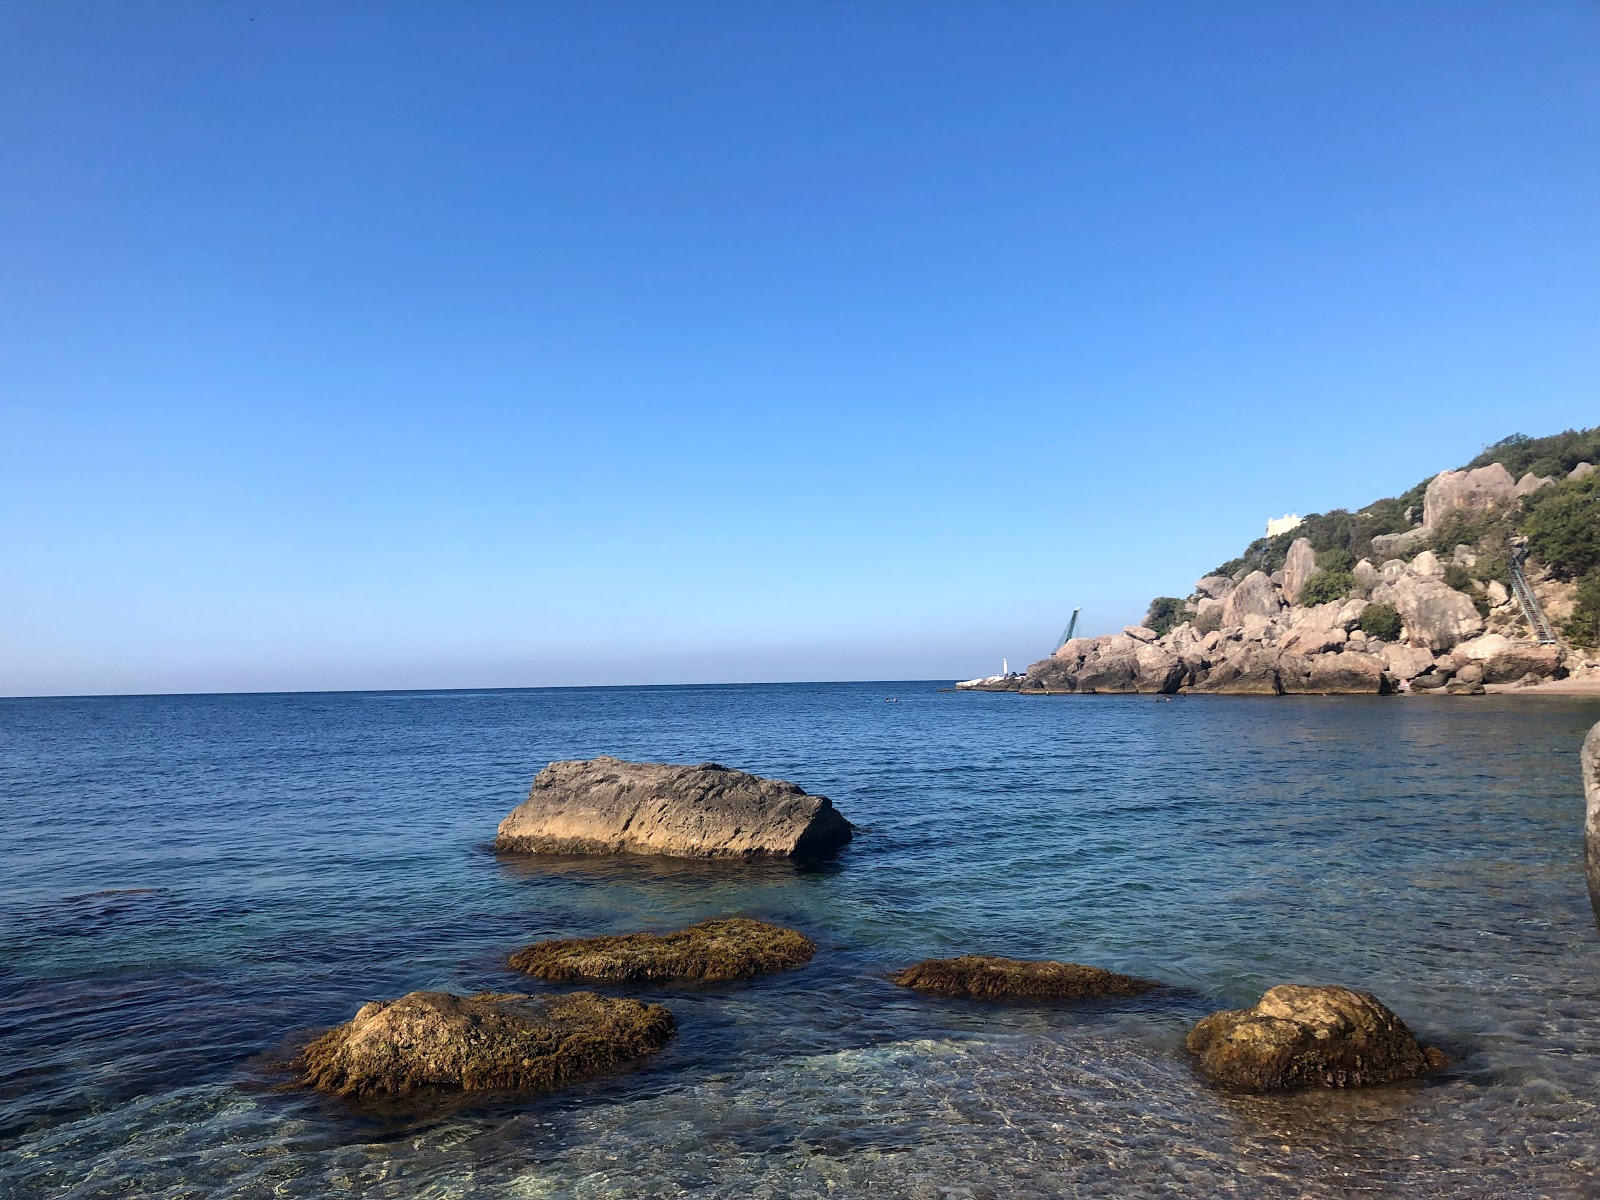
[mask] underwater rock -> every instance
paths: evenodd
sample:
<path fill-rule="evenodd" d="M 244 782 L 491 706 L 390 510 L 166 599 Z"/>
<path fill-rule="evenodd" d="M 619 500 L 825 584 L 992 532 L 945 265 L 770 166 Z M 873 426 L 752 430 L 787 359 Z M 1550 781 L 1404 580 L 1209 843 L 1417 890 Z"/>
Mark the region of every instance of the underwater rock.
<path fill-rule="evenodd" d="M 1422 1046 L 1401 1019 L 1369 993 L 1337 986 L 1283 985 L 1268 990 L 1254 1008 L 1216 1012 L 1198 1022 L 1187 1037 L 1187 1046 L 1208 1076 L 1225 1083 L 1255 1091 L 1273 1091 L 1304 1087 L 1361 1087 L 1417 1077 L 1447 1065 L 1440 1051 Z"/>
<path fill-rule="evenodd" d="M 1600 722 L 1592 727 L 1583 744 L 1580 757 L 1585 796 L 1584 858 L 1588 888 L 1597 923 L 1600 924 Z"/>
<path fill-rule="evenodd" d="M 604 755 L 591 760 L 554 761 L 536 776 L 527 799 L 500 822 L 495 845 L 499 851 L 554 854 L 652 854 L 682 857 L 823 857 L 850 842 L 854 827 L 822 796 L 810 795 L 793 783 L 767 779 L 712 763 L 691 766 L 628 762 Z"/>
<path fill-rule="evenodd" d="M 1079 964 L 1044 960 L 1022 960 L 982 955 L 967 955 L 954 958 L 925 960 L 888 976 L 892 983 L 948 997 L 987 1000 L 1089 999 L 1138 995 L 1161 986 L 1155 982 Z"/>
<path fill-rule="evenodd" d="M 667 934 L 645 933 L 555 940 L 533 943 L 509 957 L 511 967 L 552 981 L 599 980 L 626 982 L 673 980 L 728 981 L 799 966 L 811 960 L 817 945 L 799 932 L 757 920 L 734 918 L 704 921 Z"/>
<path fill-rule="evenodd" d="M 442 992 L 416 991 L 394 1000 L 365 1004 L 350 1021 L 333 1028 L 307 1046 L 299 1063 L 304 1081 L 312 1087 L 346 1097 L 403 1094 L 426 1088 L 477 1090 L 549 1090 L 659 1050 L 675 1032 L 675 1018 L 663 1006 L 581 992 L 549 997 L 494 993 L 465 997 Z"/>

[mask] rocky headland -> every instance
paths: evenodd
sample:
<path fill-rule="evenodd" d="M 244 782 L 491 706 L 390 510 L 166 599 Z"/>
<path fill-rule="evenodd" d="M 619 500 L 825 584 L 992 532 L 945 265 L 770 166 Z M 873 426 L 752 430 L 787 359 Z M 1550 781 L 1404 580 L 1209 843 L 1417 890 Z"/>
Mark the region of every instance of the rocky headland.
<path fill-rule="evenodd" d="M 1458 695 L 1536 685 L 1570 676 L 1600 678 L 1600 476 L 1588 459 L 1600 457 L 1599 428 L 1536 439 L 1517 436 L 1494 445 L 1463 469 L 1441 472 L 1399 497 L 1378 501 L 1360 510 L 1311 515 L 1287 532 L 1257 540 L 1238 558 L 1198 580 L 1188 598 L 1161 597 L 1153 601 L 1143 623 L 1106 636 L 1070 639 L 1023 674 L 963 683 L 960 688 L 1033 694 L 1086 693 L 1370 694 L 1404 692 Z M 1525 582 L 1535 610 L 1516 591 Z M 1551 639 L 1534 623 L 1542 614 Z"/>

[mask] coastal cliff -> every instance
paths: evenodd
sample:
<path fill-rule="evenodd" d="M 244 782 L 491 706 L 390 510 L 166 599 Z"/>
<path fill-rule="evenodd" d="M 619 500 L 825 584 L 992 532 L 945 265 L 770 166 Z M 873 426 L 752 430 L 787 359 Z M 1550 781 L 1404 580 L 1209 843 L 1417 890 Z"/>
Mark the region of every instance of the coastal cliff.
<path fill-rule="evenodd" d="M 1517 434 L 1493 445 L 1461 469 L 1441 472 L 1403 494 L 1351 511 L 1312 514 L 1283 532 L 1256 540 L 1238 557 L 1197 581 L 1189 597 L 1156 597 L 1142 624 L 1100 637 L 1071 639 L 1024 673 L 957 685 L 965 689 L 1043 693 L 1373 694 L 1394 691 L 1472 694 L 1590 674 L 1600 678 L 1600 564 L 1600 437 L 1599 427 L 1536 439 Z M 1531 605 L 1516 595 L 1521 585 L 1531 597 Z"/>

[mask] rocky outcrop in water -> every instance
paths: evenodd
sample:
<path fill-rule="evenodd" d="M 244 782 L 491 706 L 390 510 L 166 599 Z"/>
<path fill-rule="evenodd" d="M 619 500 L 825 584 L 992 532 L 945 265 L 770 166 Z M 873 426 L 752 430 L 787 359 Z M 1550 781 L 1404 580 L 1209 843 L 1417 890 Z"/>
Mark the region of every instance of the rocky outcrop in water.
<path fill-rule="evenodd" d="M 1447 1065 L 1441 1052 L 1423 1048 L 1402 1020 L 1369 993 L 1337 986 L 1281 985 L 1266 992 L 1256 1007 L 1219 1012 L 1202 1019 L 1188 1035 L 1187 1046 L 1207 1076 L 1232 1086 L 1255 1091 L 1276 1091 L 1307 1087 L 1362 1087 L 1418 1077 Z"/>
<path fill-rule="evenodd" d="M 1090 966 L 1047 960 L 1023 960 L 981 955 L 968 955 L 955 958 L 925 960 L 888 976 L 891 983 L 947 997 L 982 1000 L 1075 1000 L 1136 996 L 1161 986 L 1154 982 Z"/>
<path fill-rule="evenodd" d="M 550 997 L 489 993 L 468 997 L 419 990 L 395 1000 L 364 1005 L 352 1020 L 327 1032 L 305 1048 L 300 1063 L 302 1077 L 309 1086 L 343 1096 L 401 1095 L 423 1089 L 547 1091 L 659 1050 L 671 1037 L 676 1027 L 671 1013 L 662 1006 L 580 992 Z"/>
<path fill-rule="evenodd" d="M 643 982 L 681 980 L 724 982 L 799 966 L 809 962 L 817 950 L 815 943 L 797 931 L 755 920 L 735 918 L 704 921 L 664 935 L 647 933 L 554 940 L 534 943 L 509 957 L 510 967 L 552 981 L 604 980 L 614 982 Z"/>
<path fill-rule="evenodd" d="M 1586 878 L 1592 906 L 1600 925 L 1600 722 L 1590 730 L 1583 744 L 1580 757 L 1585 799 L 1584 855 Z"/>
<path fill-rule="evenodd" d="M 495 849 L 518 853 L 606 855 L 627 853 L 709 858 L 822 857 L 850 842 L 854 827 L 822 796 L 811 795 L 792 783 L 767 779 L 712 763 L 691 766 L 627 762 L 610 757 L 553 762 L 536 776 L 527 800 L 500 822 Z"/>

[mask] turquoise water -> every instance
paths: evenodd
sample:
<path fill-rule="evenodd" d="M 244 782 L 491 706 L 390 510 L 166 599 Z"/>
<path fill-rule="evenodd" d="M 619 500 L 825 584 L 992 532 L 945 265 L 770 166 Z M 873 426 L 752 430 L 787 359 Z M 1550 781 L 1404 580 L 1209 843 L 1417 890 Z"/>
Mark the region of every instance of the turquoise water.
<path fill-rule="evenodd" d="M 0 701 L 0 1197 L 1091 1196 L 1592 1196 L 1600 1158 L 1600 949 L 1580 872 L 1576 749 L 1600 702 L 1536 699 L 1019 697 L 944 693 L 925 683 Z M 653 928 L 734 912 L 795 924 L 823 946 L 810 967 L 741 986 L 658 991 L 682 1029 L 668 1050 L 638 1069 L 523 1102 L 364 1112 L 287 1087 L 280 1063 L 306 1032 L 348 1018 L 360 1003 L 418 988 L 528 987 L 502 967 L 506 952 L 534 938 Z M 486 843 L 547 760 L 599 754 L 732 764 L 828 794 L 864 831 L 828 868 L 497 859 Z M 1190 1022 L 1286 981 L 1339 982 L 1371 989 L 1458 1062 L 1439 1080 L 1363 1093 L 1245 1098 L 1197 1080 L 1181 1049 Z M 887 985 L 881 976 L 912 959 L 966 951 L 1066 958 L 1171 981 L 1174 993 L 1094 1008 L 996 1007 L 929 999 Z"/>

